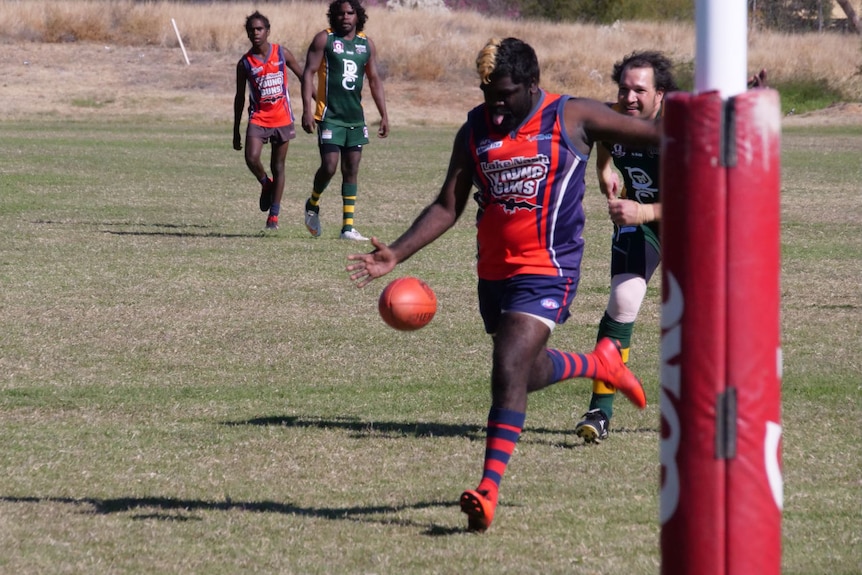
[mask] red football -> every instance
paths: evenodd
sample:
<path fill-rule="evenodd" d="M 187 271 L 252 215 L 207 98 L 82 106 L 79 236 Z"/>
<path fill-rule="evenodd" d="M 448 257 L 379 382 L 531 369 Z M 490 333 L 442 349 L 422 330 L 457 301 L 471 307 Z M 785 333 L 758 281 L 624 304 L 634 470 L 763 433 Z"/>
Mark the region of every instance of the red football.
<path fill-rule="evenodd" d="M 416 330 L 423 327 L 429 323 L 435 315 L 437 306 L 436 294 L 423 280 L 408 276 L 394 280 L 388 284 L 379 297 L 378 306 L 379 312 L 383 320 L 390 326 L 396 329 L 406 331 Z"/>

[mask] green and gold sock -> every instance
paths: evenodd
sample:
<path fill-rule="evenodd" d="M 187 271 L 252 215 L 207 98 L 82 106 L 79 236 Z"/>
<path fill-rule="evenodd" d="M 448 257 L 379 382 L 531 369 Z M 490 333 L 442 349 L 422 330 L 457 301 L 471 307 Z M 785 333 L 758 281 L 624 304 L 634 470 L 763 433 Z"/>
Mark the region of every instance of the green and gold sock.
<path fill-rule="evenodd" d="M 341 189 L 343 205 L 343 221 L 342 232 L 353 229 L 355 207 L 357 191 L 357 184 L 342 184 L 342 189 Z"/>

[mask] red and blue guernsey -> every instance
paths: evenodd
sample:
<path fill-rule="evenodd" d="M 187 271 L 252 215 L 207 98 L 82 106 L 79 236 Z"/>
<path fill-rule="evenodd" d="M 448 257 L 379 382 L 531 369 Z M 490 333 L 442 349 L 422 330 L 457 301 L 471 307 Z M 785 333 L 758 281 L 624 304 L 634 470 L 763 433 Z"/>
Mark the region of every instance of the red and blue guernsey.
<path fill-rule="evenodd" d="M 468 144 L 477 167 L 474 184 L 480 189 L 474 196 L 480 208 L 477 219 L 478 237 L 478 276 L 487 280 L 500 280 L 523 274 L 569 277 L 578 280 L 584 242 L 582 235 L 585 219 L 582 202 L 585 189 L 585 172 L 588 158 L 574 148 L 562 123 L 563 107 L 569 96 L 548 93 L 542 90 L 538 104 L 524 122 L 513 132 L 502 135 L 491 130 L 491 120 L 484 104 L 475 108 L 468 114 L 469 140 Z"/>
<path fill-rule="evenodd" d="M 288 89 L 287 69 L 281 47 L 277 44 L 272 44 L 265 61 L 261 61 L 250 51 L 245 54 L 243 61 L 245 66 L 249 89 L 249 123 L 268 128 L 275 128 L 287 126 L 294 122 Z"/>

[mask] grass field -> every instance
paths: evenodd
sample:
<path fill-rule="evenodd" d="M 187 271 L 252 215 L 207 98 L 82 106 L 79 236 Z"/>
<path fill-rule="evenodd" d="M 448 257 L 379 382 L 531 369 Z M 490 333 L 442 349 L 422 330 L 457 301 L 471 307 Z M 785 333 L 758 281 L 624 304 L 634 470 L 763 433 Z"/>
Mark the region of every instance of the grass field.
<path fill-rule="evenodd" d="M 253 179 L 230 144 L 229 125 L 160 122 L 87 122 L 68 120 L 0 123 L 0 314 L 0 574 L 99 573 L 653 574 L 658 572 L 658 350 L 659 282 L 654 282 L 639 321 L 631 365 L 644 379 L 651 405 L 641 414 L 620 400 L 612 438 L 600 447 L 583 447 L 571 433 L 590 396 L 588 383 L 561 384 L 531 397 L 527 427 L 503 483 L 501 508 L 489 534 L 466 534 L 456 497 L 479 480 L 488 402 L 489 341 L 482 331 L 475 304 L 471 213 L 443 238 L 397 269 L 397 275 L 419 275 L 435 288 L 441 305 L 435 321 L 419 332 L 399 333 L 384 326 L 375 310 L 382 282 L 358 291 L 347 280 L 345 255 L 364 246 L 340 241 L 337 180 L 323 198 L 324 238 L 313 240 L 302 225 L 301 210 L 318 157 L 311 137 L 301 133 L 291 147 L 281 231 L 265 234 Z M 862 567 L 860 346 L 862 247 L 858 186 L 862 178 L 862 127 L 793 128 L 783 133 L 782 286 L 784 460 L 783 573 L 857 575 Z M 451 129 L 396 129 L 388 140 L 371 142 L 363 157 L 356 227 L 385 241 L 395 238 L 435 193 L 443 177 L 453 134 Z M 609 228 L 595 183 L 589 180 L 586 265 L 572 319 L 552 337 L 553 346 L 570 350 L 591 348 L 607 294 Z"/>

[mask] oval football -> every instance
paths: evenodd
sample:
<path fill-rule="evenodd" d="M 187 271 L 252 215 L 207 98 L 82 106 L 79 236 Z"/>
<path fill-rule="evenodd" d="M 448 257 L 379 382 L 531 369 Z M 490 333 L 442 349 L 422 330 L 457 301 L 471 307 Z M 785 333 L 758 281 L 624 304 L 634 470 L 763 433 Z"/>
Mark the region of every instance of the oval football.
<path fill-rule="evenodd" d="M 378 303 L 379 312 L 385 323 L 398 330 L 409 331 L 420 329 L 429 323 L 434 317 L 437 307 L 437 300 L 434 292 L 427 283 L 415 277 L 408 276 L 394 280 L 388 284 L 381 294 Z"/>

